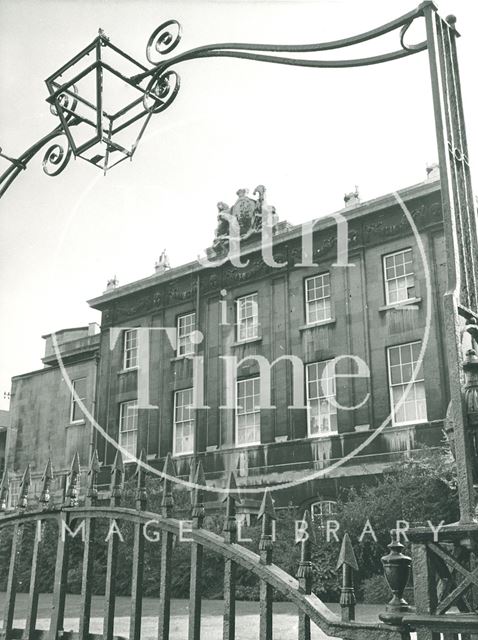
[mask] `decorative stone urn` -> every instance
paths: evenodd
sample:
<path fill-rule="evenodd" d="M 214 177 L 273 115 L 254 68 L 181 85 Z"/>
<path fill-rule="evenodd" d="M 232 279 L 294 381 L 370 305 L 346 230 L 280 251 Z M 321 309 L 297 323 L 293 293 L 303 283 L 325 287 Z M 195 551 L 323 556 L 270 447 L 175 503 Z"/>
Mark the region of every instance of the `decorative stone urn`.
<path fill-rule="evenodd" d="M 397 538 L 388 545 L 390 552 L 381 558 L 385 576 L 389 586 L 393 594 L 392 598 L 386 606 L 385 613 L 379 615 L 381 620 L 389 624 L 399 625 L 402 621 L 403 615 L 413 610 L 404 599 L 403 594 L 409 578 L 411 565 L 411 558 L 402 553 L 404 547 Z"/>

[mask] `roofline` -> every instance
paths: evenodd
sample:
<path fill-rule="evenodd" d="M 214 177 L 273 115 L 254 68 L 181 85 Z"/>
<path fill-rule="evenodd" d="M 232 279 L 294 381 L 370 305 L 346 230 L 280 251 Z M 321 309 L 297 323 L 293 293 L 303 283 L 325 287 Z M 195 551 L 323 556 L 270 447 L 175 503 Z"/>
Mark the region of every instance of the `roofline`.
<path fill-rule="evenodd" d="M 327 228 L 336 224 L 336 216 L 341 215 L 349 220 L 369 214 L 396 203 L 395 192 L 404 201 L 440 191 L 441 185 L 440 178 L 413 185 L 364 202 L 359 204 L 350 206 L 305 222 L 317 224 L 316 230 Z M 214 264 L 203 266 L 196 260 L 171 269 L 163 273 L 156 274 L 137 280 L 104 293 L 87 301 L 90 306 L 97 309 L 112 301 L 163 283 L 171 281 L 183 276 L 201 272 L 209 268 L 214 268 Z M 303 224 L 301 223 L 273 238 L 274 245 L 279 245 L 300 235 Z M 241 250 L 241 257 L 256 252 L 261 245 L 259 241 Z"/>
<path fill-rule="evenodd" d="M 67 328 L 59 329 L 61 330 L 50 332 L 52 333 L 45 334 L 41 336 L 43 339 L 47 339 L 53 335 L 58 335 L 67 332 L 72 331 L 87 330 L 89 329 L 89 325 L 85 325 L 85 326 Z"/>
<path fill-rule="evenodd" d="M 19 374 L 12 376 L 10 380 L 14 381 L 36 375 L 51 372 L 60 368 L 59 364 L 57 359 L 53 361 L 42 368 Z M 69 355 L 62 355 L 62 360 L 65 368 L 93 360 L 97 358 L 99 347 L 99 345 L 94 351 L 93 349 L 83 352 L 84 357 L 72 362 L 64 361 L 69 359 Z"/>

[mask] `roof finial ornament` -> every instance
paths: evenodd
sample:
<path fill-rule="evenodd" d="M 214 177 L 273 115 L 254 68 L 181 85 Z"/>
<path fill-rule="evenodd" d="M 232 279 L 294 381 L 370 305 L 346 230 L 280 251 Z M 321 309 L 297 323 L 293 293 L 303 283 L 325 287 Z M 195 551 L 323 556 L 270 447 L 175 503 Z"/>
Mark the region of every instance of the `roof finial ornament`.
<path fill-rule="evenodd" d="M 356 205 L 360 203 L 359 189 L 358 185 L 355 185 L 355 189 L 353 192 L 347 193 L 344 195 L 344 199 L 345 207 L 348 207 Z"/>
<path fill-rule="evenodd" d="M 163 273 L 171 268 L 169 259 L 165 248 L 160 255 L 158 262 L 156 262 L 155 267 L 155 272 L 158 273 Z"/>
<path fill-rule="evenodd" d="M 101 28 L 98 29 L 98 34 L 100 38 L 104 39 L 105 41 L 109 42 L 110 38 L 106 35 L 105 31 Z"/>
<path fill-rule="evenodd" d="M 117 278 L 116 274 L 112 277 L 114 278 L 109 279 L 107 282 L 106 292 L 116 289 L 119 284 L 119 280 Z"/>

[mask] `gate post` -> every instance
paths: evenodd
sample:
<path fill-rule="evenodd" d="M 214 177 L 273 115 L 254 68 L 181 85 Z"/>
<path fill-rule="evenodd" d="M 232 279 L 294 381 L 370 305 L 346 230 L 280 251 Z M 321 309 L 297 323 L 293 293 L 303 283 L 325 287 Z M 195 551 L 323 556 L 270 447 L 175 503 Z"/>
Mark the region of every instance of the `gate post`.
<path fill-rule="evenodd" d="M 448 286 L 444 299 L 445 333 L 452 416 L 453 420 L 461 520 L 463 524 L 476 522 L 471 462 L 466 433 L 466 420 L 462 399 L 462 361 L 460 331 L 460 318 L 476 318 L 478 311 L 478 257 L 475 250 L 478 245 L 476 211 L 472 188 L 455 39 L 457 35 L 454 16 L 449 16 L 446 21 L 440 17 L 433 2 L 428 0 L 421 5 L 425 18 L 440 172 L 443 216 L 447 257 L 447 270 Z"/>

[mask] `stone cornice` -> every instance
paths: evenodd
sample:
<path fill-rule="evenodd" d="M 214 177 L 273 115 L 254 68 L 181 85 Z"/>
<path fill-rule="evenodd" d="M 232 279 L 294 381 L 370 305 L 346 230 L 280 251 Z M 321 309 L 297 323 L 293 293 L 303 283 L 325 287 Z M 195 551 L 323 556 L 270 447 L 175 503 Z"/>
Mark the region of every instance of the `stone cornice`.
<path fill-rule="evenodd" d="M 237 268 L 229 263 L 216 267 L 204 266 L 195 261 L 117 288 L 89 301 L 90 306 L 104 311 L 103 325 L 108 325 L 123 318 L 144 315 L 181 302 L 194 299 L 197 293 L 197 281 L 200 276 L 201 293 L 239 284 L 246 281 L 262 277 L 273 271 L 279 273 L 301 261 L 301 237 L 302 225 L 298 225 L 274 237 L 274 257 L 279 262 L 288 262 L 290 266 L 275 270 L 265 264 L 260 252 L 260 241 L 249 245 L 241 252 L 241 257 L 249 257 L 250 263 L 246 268 Z M 343 209 L 328 216 L 318 219 L 314 227 L 314 262 L 319 262 L 336 250 L 336 214 L 342 214 L 348 222 L 350 254 L 362 248 L 383 242 L 385 238 L 404 234 L 410 226 L 393 193 L 364 203 Z M 440 181 L 421 183 L 397 192 L 404 202 L 426 197 L 427 203 L 413 205 L 411 213 L 418 228 L 441 223 L 441 203 L 438 197 L 430 201 L 429 196 L 440 193 Z M 372 219 L 365 219 L 373 213 L 380 214 Z"/>

